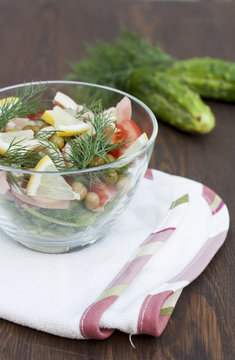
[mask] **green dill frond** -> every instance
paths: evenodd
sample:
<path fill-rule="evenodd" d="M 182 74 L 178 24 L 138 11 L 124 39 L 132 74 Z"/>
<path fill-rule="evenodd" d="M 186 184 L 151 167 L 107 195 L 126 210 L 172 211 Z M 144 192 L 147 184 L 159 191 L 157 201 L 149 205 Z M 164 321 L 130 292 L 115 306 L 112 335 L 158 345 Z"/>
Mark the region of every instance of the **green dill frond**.
<path fill-rule="evenodd" d="M 124 137 L 113 143 L 111 142 L 116 135 L 116 127 L 110 127 L 113 123 L 111 116 L 103 111 L 102 102 L 97 100 L 88 108 L 84 106 L 84 109 L 76 114 L 77 118 L 82 117 L 86 113 L 88 114 L 86 120 L 92 124 L 94 136 L 86 134 L 81 135 L 77 135 L 73 138 L 66 138 L 66 142 L 70 145 L 70 152 L 66 154 L 66 165 L 61 152 L 55 144 L 50 139 L 57 131 L 56 129 L 51 131 L 41 130 L 35 135 L 34 139 L 38 141 L 38 145 L 34 149 L 29 149 L 23 145 L 24 138 L 17 141 L 13 139 L 6 152 L 0 156 L 0 165 L 7 166 L 17 169 L 34 169 L 37 164 L 45 155 L 49 156 L 59 171 L 66 171 L 84 169 L 89 168 L 90 161 L 96 156 L 104 159 L 104 163 L 108 163 L 106 156 L 109 152 L 119 148 L 129 141 Z M 89 187 L 100 182 L 106 170 L 85 174 L 84 179 Z M 11 182 L 17 186 L 18 181 L 17 176 L 14 182 L 14 172 L 12 176 Z M 92 111 L 93 116 L 90 115 Z"/>
<path fill-rule="evenodd" d="M 76 62 L 70 64 L 72 71 L 71 73 L 67 74 L 66 79 L 71 80 L 77 80 L 100 84 L 120 89 L 121 90 L 128 91 L 130 75 L 139 68 L 144 67 L 153 67 L 159 70 L 163 70 L 170 66 L 174 63 L 175 59 L 163 51 L 159 45 L 153 46 L 147 41 L 143 40 L 141 36 L 124 28 L 117 37 L 110 43 L 99 40 L 94 46 L 87 46 L 87 50 L 88 56 Z M 102 94 L 102 98 L 104 98 L 104 104 L 110 95 L 107 91 L 106 98 L 103 90 Z M 92 95 L 94 96 L 94 89 L 92 89 Z M 96 93 L 100 94 L 99 89 Z"/>
<path fill-rule="evenodd" d="M 44 131 L 44 132 L 37 136 L 39 145 L 32 149 L 28 149 L 27 146 L 23 146 L 24 139 L 17 141 L 13 140 L 4 154 L 0 155 L 0 165 L 6 166 L 10 166 L 16 169 L 33 169 L 37 164 L 45 155 L 49 155 L 52 160 L 59 169 L 59 167 L 63 168 L 64 160 L 60 151 L 47 137 L 48 132 Z"/>
<path fill-rule="evenodd" d="M 9 183 L 15 188 L 16 188 L 21 192 L 24 194 L 25 192 L 23 186 L 22 188 L 22 183 L 25 182 L 26 184 L 26 181 L 24 177 L 24 175 L 17 174 L 11 173 L 13 172 L 8 172 L 8 175 L 7 173 Z"/>
<path fill-rule="evenodd" d="M 33 168 L 35 167 L 37 163 L 42 157 L 39 153 L 39 147 L 33 148 L 35 149 L 30 150 L 25 147 L 22 146 L 22 142 L 23 140 L 15 142 L 13 141 L 10 145 L 7 151 L 2 155 L 0 155 L 0 165 L 6 166 L 10 166 L 16 169 L 26 168 Z"/>
<path fill-rule="evenodd" d="M 38 111 L 45 110 L 48 106 L 48 101 L 42 98 L 43 92 L 46 88 L 46 85 L 40 84 L 36 86 L 31 85 L 25 86 L 21 92 L 16 91 L 15 98 L 18 98 L 18 100 L 6 101 L 4 103 L 0 108 L 0 131 L 2 131 L 6 124 L 12 119 L 18 117 L 22 117 L 30 115 L 37 115 Z"/>
<path fill-rule="evenodd" d="M 89 165 L 91 161 L 95 156 L 103 158 L 107 163 L 106 157 L 107 153 L 108 153 L 119 148 L 124 144 L 128 142 L 128 139 L 124 138 L 119 139 L 114 144 L 112 141 L 116 135 L 116 126 L 111 127 L 113 123 L 110 115 L 103 113 L 101 102 L 98 102 L 90 108 L 94 114 L 94 118 L 88 118 L 93 127 L 95 136 L 91 136 L 87 134 L 80 135 L 76 135 L 75 139 L 71 139 L 67 138 L 67 142 L 70 146 L 70 151 L 67 155 L 67 160 L 71 165 L 73 167 L 77 169 L 86 169 Z M 109 129 L 109 132 L 106 130 Z"/>

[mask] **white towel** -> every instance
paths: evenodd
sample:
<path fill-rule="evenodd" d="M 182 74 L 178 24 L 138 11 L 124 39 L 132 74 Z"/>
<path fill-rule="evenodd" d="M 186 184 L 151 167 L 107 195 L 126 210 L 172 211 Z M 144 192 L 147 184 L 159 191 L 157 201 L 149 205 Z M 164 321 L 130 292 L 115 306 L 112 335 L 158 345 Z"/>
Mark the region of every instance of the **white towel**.
<path fill-rule="evenodd" d="M 225 240 L 229 225 L 229 217 L 227 208 L 219 196 L 202 184 L 180 177 L 174 176 L 155 170 L 148 170 L 128 208 L 117 221 L 109 235 L 90 246 L 80 251 L 57 255 L 40 253 L 30 250 L 15 242 L 2 232 L 0 234 L 0 286 L 1 290 L 0 303 L 0 317 L 27 326 L 50 333 L 71 338 L 84 339 L 89 338 L 104 339 L 109 337 L 116 328 L 126 333 L 137 334 L 141 333 L 159 336 L 165 328 L 182 289 L 197 277 L 204 269 Z"/>

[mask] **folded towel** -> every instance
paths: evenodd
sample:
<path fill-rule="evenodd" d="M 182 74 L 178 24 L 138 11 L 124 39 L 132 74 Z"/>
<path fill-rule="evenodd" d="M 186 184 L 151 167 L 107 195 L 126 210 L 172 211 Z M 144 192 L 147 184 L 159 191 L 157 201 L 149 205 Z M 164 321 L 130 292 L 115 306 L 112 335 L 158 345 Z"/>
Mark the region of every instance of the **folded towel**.
<path fill-rule="evenodd" d="M 104 339 L 110 336 L 115 329 L 132 334 L 149 334 L 157 337 L 163 332 L 183 288 L 195 279 L 205 268 L 224 241 L 229 227 L 229 214 L 226 206 L 219 196 L 204 185 L 188 179 L 149 169 L 146 174 L 127 210 L 122 214 L 108 235 L 91 246 L 78 251 L 64 254 L 43 254 L 28 249 L 10 239 L 1 231 L 0 236 L 0 286 L 1 290 L 0 303 L 0 317 L 27 326 L 50 333 L 70 338 L 85 339 L 89 338 Z"/>

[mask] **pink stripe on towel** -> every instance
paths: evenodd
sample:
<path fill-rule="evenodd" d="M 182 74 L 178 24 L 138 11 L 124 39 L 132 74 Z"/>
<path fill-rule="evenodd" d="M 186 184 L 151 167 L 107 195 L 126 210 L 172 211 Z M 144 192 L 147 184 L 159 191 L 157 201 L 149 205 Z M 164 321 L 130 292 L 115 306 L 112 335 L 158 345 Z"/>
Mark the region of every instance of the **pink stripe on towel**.
<path fill-rule="evenodd" d="M 200 273 L 204 270 L 218 250 L 222 245 L 225 240 L 227 234 L 227 230 L 217 235 L 208 239 L 204 245 L 196 255 L 186 267 L 175 277 L 169 281 L 167 282 L 171 283 L 179 281 L 188 281 L 190 282 L 200 275 Z"/>
<path fill-rule="evenodd" d="M 112 295 L 114 296 L 110 296 L 90 305 L 83 314 L 80 320 L 80 324 L 79 326 L 81 335 L 85 338 L 99 339 L 100 340 L 105 339 L 112 335 L 114 331 L 114 329 L 102 329 L 99 327 L 99 323 L 101 316 L 107 308 L 109 308 L 112 304 L 117 298 L 117 296 Z"/>
<path fill-rule="evenodd" d="M 146 171 L 145 175 L 143 176 L 148 179 L 153 180 L 153 173 L 151 169 L 149 167 Z"/>
<path fill-rule="evenodd" d="M 216 195 L 214 191 L 207 187 L 208 186 L 203 185 L 203 191 L 202 195 L 208 203 L 210 205 L 212 204 Z"/>
<path fill-rule="evenodd" d="M 170 315 L 160 315 L 161 310 L 165 302 L 169 296 L 173 294 L 173 290 L 169 290 L 161 293 L 152 295 L 148 295 L 145 299 L 143 303 L 139 314 L 137 330 L 139 334 L 146 334 L 156 336 L 160 336 L 164 330 L 169 320 Z"/>

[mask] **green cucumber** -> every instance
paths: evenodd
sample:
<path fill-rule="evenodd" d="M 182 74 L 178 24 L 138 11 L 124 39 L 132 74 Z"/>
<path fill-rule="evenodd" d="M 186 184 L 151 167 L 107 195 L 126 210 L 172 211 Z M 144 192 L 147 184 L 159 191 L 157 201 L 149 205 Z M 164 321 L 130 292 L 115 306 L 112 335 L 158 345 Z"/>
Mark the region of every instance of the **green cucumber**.
<path fill-rule="evenodd" d="M 164 72 L 172 78 L 181 82 L 187 85 L 203 97 L 220 101 L 233 102 L 235 101 L 235 63 L 208 57 L 202 58 L 193 58 L 186 60 L 175 62 L 173 66 L 170 67 Z"/>
<path fill-rule="evenodd" d="M 215 117 L 210 109 L 202 100 L 199 95 L 177 80 L 162 72 L 159 72 L 151 68 L 142 68 L 133 73 L 130 79 L 129 88 L 129 92 L 147 104 L 159 119 L 181 130 L 186 132 L 204 134 L 209 132 L 215 127 Z"/>

